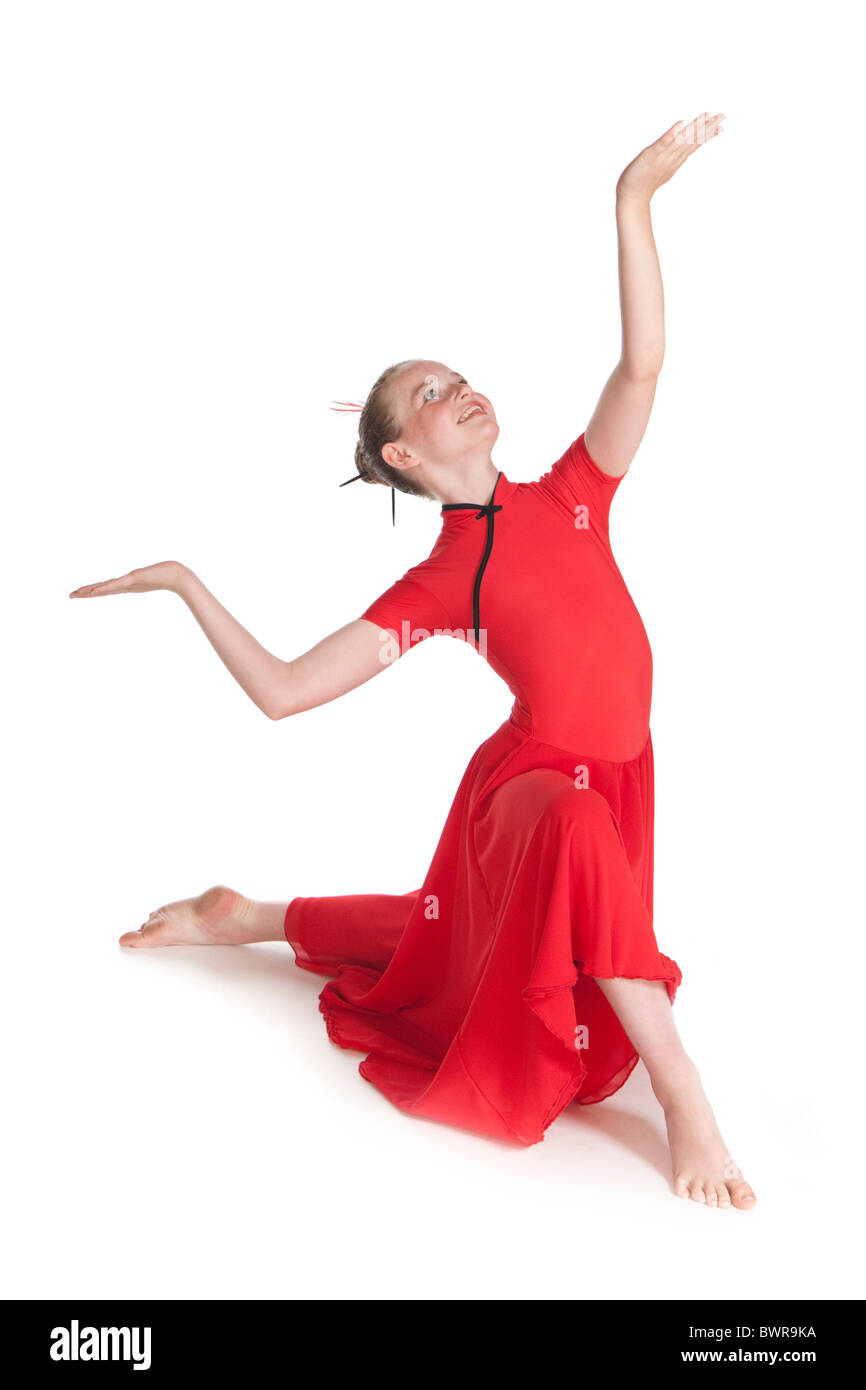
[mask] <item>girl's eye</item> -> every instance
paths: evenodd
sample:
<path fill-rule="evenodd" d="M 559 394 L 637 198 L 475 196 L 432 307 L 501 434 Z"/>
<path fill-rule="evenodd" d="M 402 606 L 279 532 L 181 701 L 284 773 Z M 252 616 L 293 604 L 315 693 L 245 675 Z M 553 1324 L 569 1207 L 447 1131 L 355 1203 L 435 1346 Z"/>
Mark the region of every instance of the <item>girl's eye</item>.
<path fill-rule="evenodd" d="M 429 383 L 425 384 L 422 399 L 425 403 L 428 399 L 428 392 L 433 391 L 438 399 L 438 377 L 431 376 Z M 464 378 L 459 379 L 460 384 L 467 384 Z"/>

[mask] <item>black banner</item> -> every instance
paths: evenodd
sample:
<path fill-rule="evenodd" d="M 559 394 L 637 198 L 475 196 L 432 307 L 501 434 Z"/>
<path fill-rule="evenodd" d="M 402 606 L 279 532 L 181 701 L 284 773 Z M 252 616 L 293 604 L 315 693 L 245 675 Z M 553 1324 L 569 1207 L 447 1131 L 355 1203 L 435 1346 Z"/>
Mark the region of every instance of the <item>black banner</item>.
<path fill-rule="evenodd" d="M 469 1302 L 465 1327 L 431 1323 L 431 1303 L 420 1301 L 417 1314 L 406 1299 L 398 1316 L 352 1311 L 353 1300 L 335 1301 L 328 1317 L 329 1336 L 322 1349 L 358 1346 L 357 1330 L 364 1319 L 364 1378 L 370 1377 L 382 1350 L 387 1356 L 388 1378 L 416 1374 L 409 1338 L 417 1329 L 423 1340 L 422 1372 L 426 1378 L 435 1370 L 438 1349 L 450 1375 L 487 1377 L 501 1367 L 511 1376 L 530 1365 L 543 1377 L 550 1357 L 557 1363 L 567 1357 L 576 1380 L 588 1370 L 667 1372 L 673 1368 L 753 1366 L 828 1372 L 857 1364 L 856 1347 L 861 1339 L 862 1301 L 768 1300 L 717 1301 L 573 1300 L 564 1320 L 545 1308 L 515 1316 L 480 1298 Z M 306 1318 L 305 1300 L 215 1300 L 6 1301 L 2 1306 L 4 1344 L 25 1376 L 48 1374 L 51 1380 L 131 1375 L 168 1384 L 192 1373 L 303 1375 L 319 1339 L 303 1326 L 306 1354 L 301 1347 L 301 1318 Z"/>

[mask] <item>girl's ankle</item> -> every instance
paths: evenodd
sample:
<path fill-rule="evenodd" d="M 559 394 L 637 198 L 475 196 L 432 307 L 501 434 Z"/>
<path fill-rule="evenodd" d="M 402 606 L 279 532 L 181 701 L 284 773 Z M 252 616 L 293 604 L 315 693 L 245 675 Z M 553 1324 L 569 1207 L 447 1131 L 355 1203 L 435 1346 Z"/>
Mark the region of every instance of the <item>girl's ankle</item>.
<path fill-rule="evenodd" d="M 671 1059 L 660 1068 L 656 1068 L 655 1074 L 651 1074 L 651 1083 L 655 1096 L 665 1110 L 701 1083 L 697 1068 L 687 1054 L 683 1053 Z"/>

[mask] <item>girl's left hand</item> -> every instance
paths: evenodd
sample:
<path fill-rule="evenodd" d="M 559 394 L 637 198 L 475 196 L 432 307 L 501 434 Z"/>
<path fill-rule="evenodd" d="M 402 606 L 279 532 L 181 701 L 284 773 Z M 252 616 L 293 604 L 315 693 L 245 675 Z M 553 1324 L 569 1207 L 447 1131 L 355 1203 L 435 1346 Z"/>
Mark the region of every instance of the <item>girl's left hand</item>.
<path fill-rule="evenodd" d="M 670 179 L 685 161 L 699 146 L 720 133 L 725 116 L 722 112 L 712 116 L 706 112 L 687 123 L 679 121 L 653 143 L 645 148 L 622 172 L 616 186 L 617 196 L 628 195 L 648 201 L 659 187 Z"/>
<path fill-rule="evenodd" d="M 140 593 L 161 590 L 178 591 L 179 585 L 187 567 L 176 561 L 165 561 L 134 570 L 122 576 L 82 586 L 68 594 L 70 598 L 82 598 L 127 593 Z"/>

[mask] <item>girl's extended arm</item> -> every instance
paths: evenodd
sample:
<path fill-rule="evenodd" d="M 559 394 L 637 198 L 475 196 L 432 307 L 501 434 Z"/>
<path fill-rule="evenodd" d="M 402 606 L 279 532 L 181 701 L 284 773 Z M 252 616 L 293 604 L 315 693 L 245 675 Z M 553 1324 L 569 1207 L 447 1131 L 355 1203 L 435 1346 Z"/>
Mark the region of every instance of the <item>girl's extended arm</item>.
<path fill-rule="evenodd" d="M 265 649 L 219 602 L 192 570 L 178 562 L 169 561 L 145 567 L 121 577 L 80 587 L 68 597 L 94 597 L 122 593 L 148 592 L 161 589 L 175 592 L 184 600 L 222 661 L 255 704 L 271 719 L 280 719 L 327 702 L 352 689 L 374 676 L 394 659 L 394 649 L 381 640 L 376 625 L 358 618 L 331 634 L 295 660 L 285 661 Z"/>
<path fill-rule="evenodd" d="M 606 384 L 584 433 L 588 451 L 601 470 L 615 477 L 625 473 L 636 453 L 647 426 L 664 357 L 664 299 L 661 273 L 651 225 L 650 201 L 657 188 L 669 180 L 693 150 L 719 133 L 724 116 L 705 113 L 687 125 L 679 122 L 643 151 L 622 172 L 616 186 L 616 214 L 622 341 L 621 358 Z"/>

